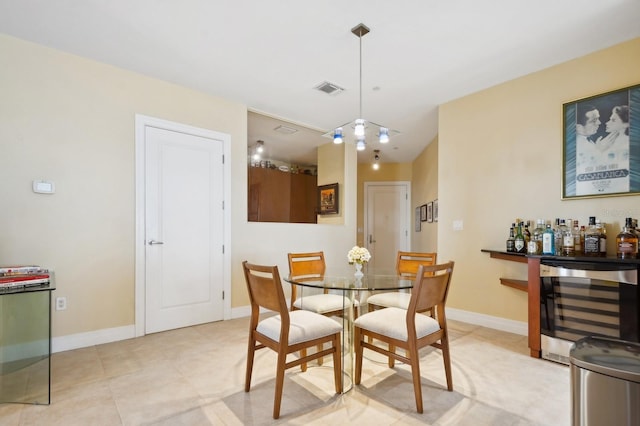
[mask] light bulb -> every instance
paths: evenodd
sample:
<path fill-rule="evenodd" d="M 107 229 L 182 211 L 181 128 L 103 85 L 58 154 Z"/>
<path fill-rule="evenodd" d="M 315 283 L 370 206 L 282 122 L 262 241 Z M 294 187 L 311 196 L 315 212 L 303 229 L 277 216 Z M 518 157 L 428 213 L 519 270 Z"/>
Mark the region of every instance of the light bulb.
<path fill-rule="evenodd" d="M 356 148 L 358 151 L 362 151 L 365 150 L 366 146 L 365 140 L 363 139 L 358 139 L 357 143 L 356 144 Z"/>
<path fill-rule="evenodd" d="M 379 168 L 379 164 L 377 161 L 373 163 L 372 167 L 374 170 L 378 170 Z"/>
<path fill-rule="evenodd" d="M 363 119 L 356 119 L 355 122 L 355 136 L 359 139 L 365 135 L 365 120 Z"/>
<path fill-rule="evenodd" d="M 389 142 L 389 138 L 388 129 L 384 127 L 381 127 L 379 133 L 379 142 L 382 143 L 387 143 Z"/>
<path fill-rule="evenodd" d="M 255 154 L 254 152 L 253 159 L 257 161 L 260 160 L 260 154 L 256 152 Z"/>
<path fill-rule="evenodd" d="M 342 133 L 342 129 L 341 127 L 336 129 L 335 128 L 333 140 L 334 144 L 341 144 L 343 141 Z"/>
<path fill-rule="evenodd" d="M 263 146 L 264 142 L 262 141 L 258 141 L 256 145 L 256 152 L 258 153 L 262 153 L 264 149 L 263 150 Z"/>

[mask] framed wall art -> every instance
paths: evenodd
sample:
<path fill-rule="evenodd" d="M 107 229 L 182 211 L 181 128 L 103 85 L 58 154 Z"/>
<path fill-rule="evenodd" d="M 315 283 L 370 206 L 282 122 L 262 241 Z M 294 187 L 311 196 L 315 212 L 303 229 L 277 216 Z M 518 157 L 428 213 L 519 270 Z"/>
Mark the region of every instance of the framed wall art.
<path fill-rule="evenodd" d="M 433 218 L 434 222 L 438 222 L 438 201 L 436 198 L 433 203 Z"/>
<path fill-rule="evenodd" d="M 562 199 L 640 194 L 640 84 L 563 104 L 563 176 Z"/>
<path fill-rule="evenodd" d="M 429 202 L 427 205 L 427 222 L 429 222 L 429 223 L 433 222 L 433 207 L 434 203 L 433 202 Z"/>
<path fill-rule="evenodd" d="M 419 206 L 415 208 L 414 227 L 414 231 L 416 232 L 420 232 L 421 230 L 421 206 Z"/>
<path fill-rule="evenodd" d="M 339 213 L 339 187 L 337 182 L 333 184 L 324 185 L 318 187 L 318 198 L 319 214 L 323 215 L 326 214 L 335 214 Z"/>
<path fill-rule="evenodd" d="M 427 204 L 424 204 L 420 206 L 420 213 L 421 211 L 420 217 L 422 222 L 427 221 Z"/>

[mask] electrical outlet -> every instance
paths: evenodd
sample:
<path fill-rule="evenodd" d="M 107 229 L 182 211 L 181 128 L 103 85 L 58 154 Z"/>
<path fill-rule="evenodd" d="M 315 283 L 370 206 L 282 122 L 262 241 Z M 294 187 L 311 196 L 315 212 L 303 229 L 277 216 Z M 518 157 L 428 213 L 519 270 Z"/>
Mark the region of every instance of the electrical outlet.
<path fill-rule="evenodd" d="M 67 308 L 67 301 L 66 297 L 57 297 L 56 299 L 56 303 L 55 307 L 57 311 L 66 310 Z"/>

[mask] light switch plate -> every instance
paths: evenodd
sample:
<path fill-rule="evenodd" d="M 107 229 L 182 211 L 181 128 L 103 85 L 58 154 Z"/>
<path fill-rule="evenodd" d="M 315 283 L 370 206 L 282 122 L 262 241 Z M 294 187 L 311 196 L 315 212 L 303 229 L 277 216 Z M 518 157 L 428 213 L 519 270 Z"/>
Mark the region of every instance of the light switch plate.
<path fill-rule="evenodd" d="M 34 180 L 33 183 L 33 192 L 38 193 L 48 194 L 52 194 L 55 193 L 55 185 L 53 181 Z"/>

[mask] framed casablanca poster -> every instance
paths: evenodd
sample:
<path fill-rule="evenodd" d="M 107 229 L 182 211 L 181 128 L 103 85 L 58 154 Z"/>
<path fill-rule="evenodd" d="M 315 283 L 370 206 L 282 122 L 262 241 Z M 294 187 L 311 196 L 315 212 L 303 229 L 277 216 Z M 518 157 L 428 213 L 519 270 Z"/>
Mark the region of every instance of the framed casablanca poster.
<path fill-rule="evenodd" d="M 640 84 L 629 87 L 563 104 L 563 182 L 562 199 L 627 195 L 635 195 L 640 193 Z"/>

